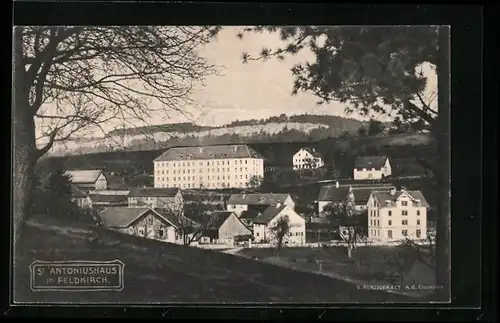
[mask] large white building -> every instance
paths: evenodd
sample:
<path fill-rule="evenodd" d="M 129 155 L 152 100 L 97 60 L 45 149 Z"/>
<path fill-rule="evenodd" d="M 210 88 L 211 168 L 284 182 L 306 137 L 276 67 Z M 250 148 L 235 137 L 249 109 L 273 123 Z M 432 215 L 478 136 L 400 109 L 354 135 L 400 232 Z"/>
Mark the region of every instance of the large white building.
<path fill-rule="evenodd" d="M 324 159 L 322 155 L 313 148 L 302 148 L 293 155 L 293 170 L 313 169 L 317 169 L 324 166 Z"/>
<path fill-rule="evenodd" d="M 389 191 L 378 191 L 372 192 L 367 204 L 368 210 L 368 237 L 373 240 L 385 242 L 396 241 L 406 239 L 426 239 L 427 233 L 427 212 L 428 204 L 424 196 L 420 191 L 407 191 L 403 189 L 400 192 L 393 189 Z"/>
<path fill-rule="evenodd" d="M 353 178 L 356 180 L 373 180 L 382 179 L 391 175 L 392 173 L 392 169 L 391 164 L 388 157 L 384 156 L 365 156 L 361 157 L 357 157 L 355 161 L 353 172 Z"/>
<path fill-rule="evenodd" d="M 216 146 L 178 147 L 170 149 L 154 160 L 154 187 L 161 188 L 169 188 L 176 187 L 185 189 L 196 188 L 216 189 L 227 188 L 244 188 L 248 187 L 249 180 L 254 176 L 264 178 L 264 160 L 262 156 L 254 150 L 246 145 L 218 145 Z"/>

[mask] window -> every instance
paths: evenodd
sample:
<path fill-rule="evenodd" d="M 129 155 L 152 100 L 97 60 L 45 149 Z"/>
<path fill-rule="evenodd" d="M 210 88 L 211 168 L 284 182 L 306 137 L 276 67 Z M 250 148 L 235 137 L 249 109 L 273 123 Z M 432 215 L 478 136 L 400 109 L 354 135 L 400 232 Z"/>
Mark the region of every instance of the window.
<path fill-rule="evenodd" d="M 154 220 L 151 216 L 149 219 L 148 217 L 148 222 L 151 226 L 153 224 Z"/>
<path fill-rule="evenodd" d="M 387 233 L 388 238 L 391 239 L 392 239 L 392 230 L 388 230 Z"/>
<path fill-rule="evenodd" d="M 388 216 L 392 216 L 392 212 L 390 209 L 388 212 Z"/>
<path fill-rule="evenodd" d="M 139 233 L 142 237 L 144 234 L 144 229 L 139 229 Z"/>
<path fill-rule="evenodd" d="M 259 232 L 256 232 L 256 236 L 259 236 Z"/>
<path fill-rule="evenodd" d="M 408 211 L 406 210 L 402 210 L 402 216 L 407 216 L 408 215 Z"/>
<path fill-rule="evenodd" d="M 420 225 L 420 220 L 417 220 L 417 225 Z"/>
<path fill-rule="evenodd" d="M 402 230 L 402 234 L 403 236 L 407 236 L 408 235 L 408 231 L 406 230 Z"/>
<path fill-rule="evenodd" d="M 408 220 L 402 220 L 402 225 L 408 225 Z"/>
<path fill-rule="evenodd" d="M 392 225 L 392 221 L 390 219 L 388 222 L 389 227 L 390 226 Z"/>
<path fill-rule="evenodd" d="M 420 214 L 420 210 L 417 210 L 416 213 L 417 216 L 421 215 Z"/>
<path fill-rule="evenodd" d="M 402 206 L 407 206 L 408 205 L 408 201 L 403 201 L 401 202 Z"/>
<path fill-rule="evenodd" d="M 421 230 L 417 229 L 419 230 L 416 230 L 416 237 L 420 238 L 421 236 Z"/>
<path fill-rule="evenodd" d="M 245 164 L 247 164 L 247 160 L 245 160 Z"/>
<path fill-rule="evenodd" d="M 370 220 L 370 225 L 373 225 L 373 220 Z"/>
<path fill-rule="evenodd" d="M 377 226 L 381 225 L 379 224 L 379 220 L 377 220 Z"/>
<path fill-rule="evenodd" d="M 160 238 L 163 238 L 164 234 L 164 230 L 162 229 L 160 229 L 158 233 Z"/>

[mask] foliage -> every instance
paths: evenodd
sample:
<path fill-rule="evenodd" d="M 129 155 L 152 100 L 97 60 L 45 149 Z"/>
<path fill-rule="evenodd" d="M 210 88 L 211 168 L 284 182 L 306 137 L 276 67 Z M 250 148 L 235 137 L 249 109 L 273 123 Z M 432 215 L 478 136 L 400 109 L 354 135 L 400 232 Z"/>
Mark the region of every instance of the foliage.
<path fill-rule="evenodd" d="M 280 217 L 276 222 L 270 229 L 271 233 L 271 235 L 273 235 L 276 240 L 277 244 L 277 248 L 278 252 L 282 247 L 282 244 L 285 237 L 289 234 L 290 228 L 290 222 L 289 218 L 287 215 Z"/>
<path fill-rule="evenodd" d="M 263 177 L 261 176 L 256 175 L 252 175 L 248 181 L 247 186 L 251 188 L 259 188 L 262 186 L 263 182 Z"/>
<path fill-rule="evenodd" d="M 357 132 L 359 136 L 365 136 L 367 133 L 367 129 L 363 126 L 359 128 Z"/>
<path fill-rule="evenodd" d="M 375 136 L 381 134 L 385 129 L 385 127 L 383 123 L 377 120 L 371 119 L 368 125 L 368 128 L 367 132 L 368 136 Z"/>
<path fill-rule="evenodd" d="M 404 121 L 411 122 L 418 118 L 432 124 L 437 116 L 437 111 L 432 109 L 428 101 L 422 96 L 428 80 L 419 68 L 424 62 L 436 67 L 438 52 L 438 28 L 434 26 L 397 27 L 391 26 L 335 27 L 313 26 L 289 26 L 285 27 L 268 26 L 246 27 L 238 37 L 242 38 L 244 32 L 259 32 L 266 31 L 279 34 L 284 46 L 276 49 L 263 48 L 257 57 L 246 53 L 241 54 L 244 63 L 253 60 L 264 60 L 274 57 L 281 60 L 287 55 L 294 55 L 303 50 L 308 49 L 315 55 L 315 61 L 296 65 L 291 69 L 295 79 L 293 86 L 293 94 L 303 91 L 312 93 L 319 99 L 318 104 L 338 101 L 352 104 L 346 108 L 347 113 L 355 110 L 364 115 L 369 115 L 374 112 L 389 114 L 394 113 L 401 116 Z M 413 101 L 418 102 L 418 107 Z"/>
<path fill-rule="evenodd" d="M 403 289 L 404 279 L 409 273 L 412 269 L 414 265 L 416 260 L 415 253 L 411 246 L 407 243 L 403 243 L 403 244 L 397 247 L 397 251 L 395 253 L 384 256 L 384 258 L 387 268 L 398 275 L 401 289 Z"/>

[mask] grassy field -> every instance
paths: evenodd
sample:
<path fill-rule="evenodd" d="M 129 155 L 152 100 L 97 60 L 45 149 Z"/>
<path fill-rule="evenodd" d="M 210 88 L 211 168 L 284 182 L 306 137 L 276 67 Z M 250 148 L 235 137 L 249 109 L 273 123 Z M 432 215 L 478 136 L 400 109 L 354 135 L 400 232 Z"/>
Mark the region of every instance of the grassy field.
<path fill-rule="evenodd" d="M 387 247 L 363 246 L 356 249 L 353 253 L 352 260 L 347 259 L 346 247 L 335 247 L 303 248 L 297 247 L 283 248 L 278 255 L 276 249 L 272 248 L 260 248 L 242 249 L 239 253 L 247 257 L 273 262 L 278 261 L 289 265 L 294 268 L 299 268 L 304 270 L 317 271 L 319 270 L 326 273 L 334 273 L 355 280 L 364 281 L 369 284 L 400 284 L 400 278 L 397 266 L 389 265 L 388 257 L 394 256 L 399 247 Z M 416 261 L 410 271 L 403 278 L 403 285 L 422 285 L 431 286 L 435 284 L 435 274 L 432 269 L 421 263 Z M 431 291 L 421 289 L 416 292 L 424 296 L 429 295 Z M 322 262 L 321 267 L 316 261 Z"/>
<path fill-rule="evenodd" d="M 378 291 L 360 291 L 355 285 L 316 274 L 304 273 L 220 252 L 175 245 L 102 231 L 97 242 L 90 243 L 84 236 L 91 232 L 85 225 L 80 228 L 69 222 L 63 225 L 57 221 L 50 223 L 44 220 L 44 228 L 29 225 L 16 245 L 17 253 L 14 270 L 14 301 L 22 303 L 50 302 L 55 303 L 105 303 L 126 302 L 130 303 L 213 302 L 301 302 L 309 303 L 356 302 L 404 302 L 410 300 L 405 297 Z M 35 260 L 114 260 L 119 259 L 125 263 L 125 288 L 119 292 L 32 292 L 29 287 L 29 265 Z M 49 228 L 49 224 L 60 227 Z"/>

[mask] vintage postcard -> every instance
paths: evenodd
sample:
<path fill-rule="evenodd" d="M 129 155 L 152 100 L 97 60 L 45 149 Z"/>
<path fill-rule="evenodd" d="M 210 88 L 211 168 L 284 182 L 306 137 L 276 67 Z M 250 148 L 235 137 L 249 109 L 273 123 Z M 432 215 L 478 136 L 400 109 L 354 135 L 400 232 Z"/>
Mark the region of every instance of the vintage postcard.
<path fill-rule="evenodd" d="M 449 148 L 449 26 L 16 26 L 13 31 L 13 253 L 12 282 L 14 304 L 67 304 L 280 303 L 409 303 L 449 302 L 450 293 L 449 161 L 437 153 Z"/>

